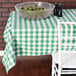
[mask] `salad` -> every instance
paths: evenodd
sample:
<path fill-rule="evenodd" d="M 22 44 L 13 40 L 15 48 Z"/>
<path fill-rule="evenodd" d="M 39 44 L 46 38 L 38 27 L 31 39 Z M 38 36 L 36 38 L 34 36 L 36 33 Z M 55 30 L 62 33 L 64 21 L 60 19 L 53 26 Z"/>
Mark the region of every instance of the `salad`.
<path fill-rule="evenodd" d="M 32 7 L 33 6 L 29 7 L 22 7 L 21 10 L 24 11 L 40 11 L 44 10 L 44 8 L 36 6 Z"/>

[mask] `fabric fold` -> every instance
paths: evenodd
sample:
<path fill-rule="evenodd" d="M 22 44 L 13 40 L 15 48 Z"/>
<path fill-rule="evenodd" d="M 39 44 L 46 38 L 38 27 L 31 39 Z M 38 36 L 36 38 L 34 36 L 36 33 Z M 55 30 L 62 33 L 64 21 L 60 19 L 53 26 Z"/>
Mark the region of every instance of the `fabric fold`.
<path fill-rule="evenodd" d="M 12 35 L 11 28 L 11 16 L 12 12 L 11 12 L 8 20 L 7 23 L 6 27 L 3 34 L 6 44 L 6 45 L 3 58 L 2 63 L 4 64 L 7 74 L 8 72 L 15 64 L 16 63 L 15 56 L 13 49 Z M 11 60 L 10 58 L 11 56 Z"/>

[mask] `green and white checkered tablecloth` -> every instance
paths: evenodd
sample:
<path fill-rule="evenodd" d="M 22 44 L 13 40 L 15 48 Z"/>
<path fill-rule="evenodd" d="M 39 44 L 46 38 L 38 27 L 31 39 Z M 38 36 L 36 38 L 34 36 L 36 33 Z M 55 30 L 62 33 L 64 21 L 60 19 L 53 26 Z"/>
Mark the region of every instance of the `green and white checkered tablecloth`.
<path fill-rule="evenodd" d="M 50 18 L 39 20 L 27 20 L 22 18 L 18 15 L 16 11 L 12 11 L 10 14 L 6 27 L 4 31 L 4 38 L 6 42 L 6 47 L 4 53 L 3 59 L 2 61 L 5 67 L 7 72 L 16 64 L 16 57 L 21 56 L 35 56 L 40 55 L 51 54 L 53 52 L 57 52 L 58 50 L 58 40 L 57 25 L 57 19 L 61 19 L 59 20 L 62 21 L 66 22 L 67 21 L 76 22 L 76 9 L 64 9 L 63 12 L 63 17 L 59 18 L 55 16 L 50 16 Z M 72 43 L 74 44 L 76 43 L 76 39 L 62 39 L 62 51 L 66 50 L 66 51 L 70 50 L 71 51 L 76 51 L 75 46 L 75 45 L 73 46 L 69 46 L 71 45 L 64 46 L 64 44 L 68 44 Z M 67 32 L 67 34 L 69 37 L 72 33 L 72 36 L 76 36 L 76 26 L 72 26 L 68 25 L 67 30 L 68 31 L 66 31 L 66 27 L 63 25 L 61 28 L 62 33 L 62 37 L 63 35 L 64 37 Z M 71 33 L 70 31 L 72 27 L 73 31 Z"/>

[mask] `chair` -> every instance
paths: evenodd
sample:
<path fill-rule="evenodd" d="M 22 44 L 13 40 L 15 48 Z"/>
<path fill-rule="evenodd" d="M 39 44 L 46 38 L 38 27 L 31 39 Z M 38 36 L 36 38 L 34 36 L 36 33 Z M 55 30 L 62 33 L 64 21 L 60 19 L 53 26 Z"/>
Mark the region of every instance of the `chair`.
<path fill-rule="evenodd" d="M 68 49 L 68 51 L 65 49 L 62 51 L 62 41 L 61 41 L 64 38 L 64 39 L 73 39 L 76 38 L 75 36 L 73 36 L 73 32 L 72 31 L 73 31 L 73 28 L 72 28 L 73 26 L 76 26 L 76 22 L 60 22 L 60 20 L 58 20 L 58 48 L 59 48 L 59 50 L 58 53 L 54 53 L 52 55 L 53 56 L 53 63 L 52 63 L 53 65 L 52 65 L 52 76 L 61 76 L 61 74 L 76 74 L 76 59 L 75 58 L 76 58 L 75 54 L 76 55 L 76 48 L 73 49 L 73 48 Z M 66 32 L 65 33 L 66 36 L 64 36 L 62 35 L 61 26 L 63 26 L 64 25 L 66 27 L 65 29 L 66 29 Z M 71 27 L 71 29 L 70 29 L 70 36 L 67 36 L 68 34 L 67 34 L 67 26 L 70 26 Z M 68 45 L 71 47 L 73 46 L 76 45 L 76 44 L 64 44 L 65 47 L 67 48 L 66 46 L 68 46 Z M 73 56 L 73 60 L 69 59 L 71 54 Z M 66 68 L 69 69 L 72 68 L 73 70 L 65 70 L 63 68 Z M 63 64 L 63 61 L 65 60 L 65 63 Z M 67 63 L 67 62 L 70 62 L 70 63 Z M 72 51 L 72 49 L 74 50 Z M 67 58 L 65 56 L 67 56 Z M 70 60 L 72 61 L 70 62 Z M 64 64 L 66 64 L 64 65 Z M 75 57 L 75 58 L 74 58 Z M 69 60 L 69 61 L 68 60 Z"/>

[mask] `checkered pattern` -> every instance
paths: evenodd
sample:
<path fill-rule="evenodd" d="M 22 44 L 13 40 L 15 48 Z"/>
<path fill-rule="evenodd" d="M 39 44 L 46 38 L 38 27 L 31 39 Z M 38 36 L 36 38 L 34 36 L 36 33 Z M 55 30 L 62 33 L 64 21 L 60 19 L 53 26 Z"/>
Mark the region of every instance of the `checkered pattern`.
<path fill-rule="evenodd" d="M 6 27 L 5 31 L 4 32 L 4 38 L 6 42 L 6 45 L 3 58 L 2 62 L 4 65 L 6 69 L 7 67 L 6 71 L 8 74 L 8 70 L 12 68 L 10 67 L 13 67 L 14 66 L 16 62 L 14 53 L 13 49 L 12 38 L 11 25 L 11 14 L 10 14 Z M 10 60 L 10 58 L 11 58 L 11 59 Z M 9 61 L 9 62 L 8 63 L 8 61 Z M 9 66 L 10 65 L 12 66 Z"/>
<path fill-rule="evenodd" d="M 38 20 L 27 20 L 22 18 L 18 15 L 16 11 L 15 11 L 11 12 L 11 13 L 7 23 L 6 28 L 4 32 L 4 38 L 6 42 L 6 46 L 3 59 L 2 61 L 5 66 L 7 72 L 8 74 L 9 69 L 11 69 L 16 63 L 16 62 L 15 58 L 19 56 L 33 56 L 42 55 L 51 54 L 53 52 L 57 52 L 58 50 L 58 39 L 57 35 L 58 37 L 57 33 L 58 35 L 57 30 L 57 21 L 58 17 L 52 16 L 46 19 Z M 72 22 L 76 21 L 76 9 L 66 9 L 68 10 L 63 10 L 63 16 L 62 18 L 58 18 L 62 21 L 72 21 L 70 22 L 74 21 Z M 71 43 L 75 44 L 76 43 L 76 39 L 70 40 L 72 39 L 68 39 L 66 40 L 62 39 L 62 44 L 63 42 L 62 48 L 63 52 L 65 50 L 69 51 L 68 50 L 74 51 L 73 50 L 75 51 L 76 49 L 75 50 L 75 45 L 73 46 L 65 46 L 63 45 L 67 43 Z M 76 27 L 69 27 L 71 26 L 67 27 L 68 31 L 67 32 L 68 36 L 73 35 L 75 36 L 76 34 Z M 62 35 L 64 36 L 67 34 L 65 33 L 66 29 L 63 24 L 62 29 Z M 72 28 L 73 30 L 70 34 L 70 30 Z"/>

